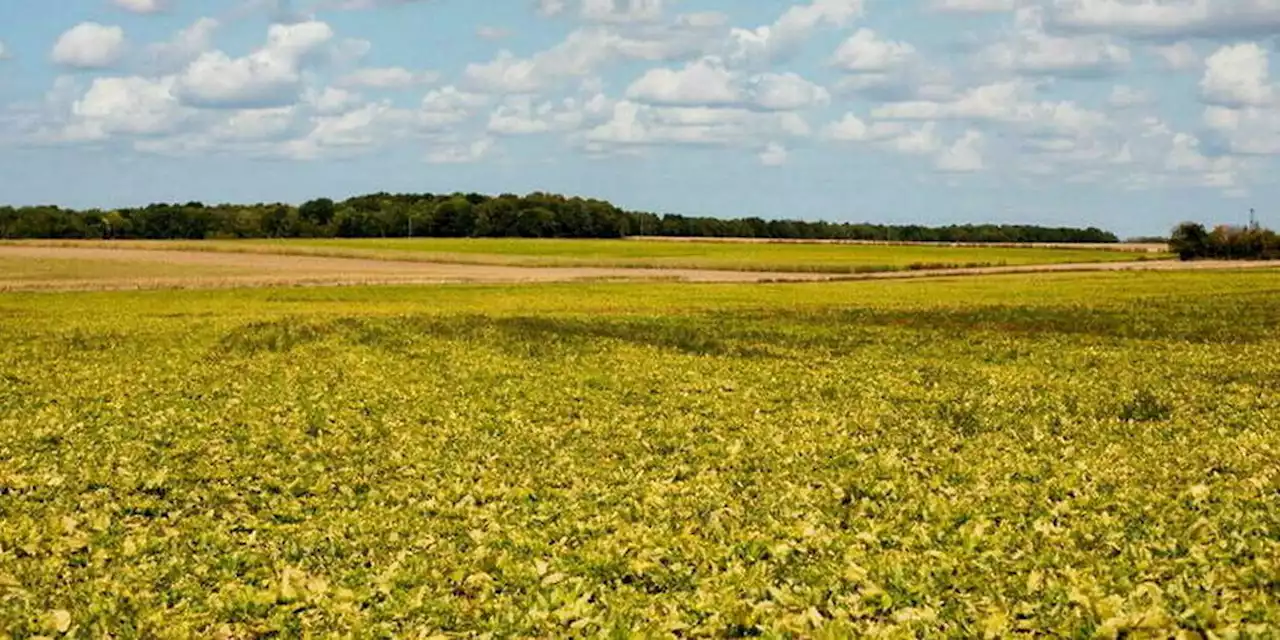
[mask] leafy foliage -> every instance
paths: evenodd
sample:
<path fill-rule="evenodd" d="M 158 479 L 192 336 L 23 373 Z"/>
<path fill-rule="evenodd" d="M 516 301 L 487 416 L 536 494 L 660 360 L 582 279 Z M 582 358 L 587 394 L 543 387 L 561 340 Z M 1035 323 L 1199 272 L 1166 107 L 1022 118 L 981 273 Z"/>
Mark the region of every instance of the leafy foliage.
<path fill-rule="evenodd" d="M 356 637 L 665 635 L 799 637 L 1048 636 L 1267 637 L 1280 628 L 1280 367 L 1277 361 L 1280 275 L 1269 273 L 1047 275 L 962 281 L 744 286 L 588 285 L 153 292 L 0 296 L 0 579 L 0 628 L 15 637 Z"/>
<path fill-rule="evenodd" d="M 1204 258 L 1227 259 L 1261 259 L 1265 260 L 1280 259 L 1280 236 L 1271 230 L 1258 227 L 1235 227 L 1221 224 L 1210 233 L 1202 224 L 1187 222 L 1176 227 L 1169 243 L 1170 251 L 1178 255 L 1183 261 Z"/>
<path fill-rule="evenodd" d="M 52 206 L 0 207 L 0 239 L 34 238 L 51 239 L 178 239 L 316 237 L 474 237 L 615 238 L 625 236 L 664 236 L 883 240 L 887 241 L 1117 243 L 1116 235 L 1098 229 L 1050 228 L 1021 225 L 957 225 L 933 228 L 913 225 L 895 226 L 750 218 L 726 219 L 626 211 L 600 200 L 539 193 L 491 197 L 478 194 L 397 194 L 379 193 L 350 198 L 338 204 L 326 198 L 309 201 L 298 207 L 279 203 L 246 205 L 162 204 L 108 211 L 74 211 Z"/>

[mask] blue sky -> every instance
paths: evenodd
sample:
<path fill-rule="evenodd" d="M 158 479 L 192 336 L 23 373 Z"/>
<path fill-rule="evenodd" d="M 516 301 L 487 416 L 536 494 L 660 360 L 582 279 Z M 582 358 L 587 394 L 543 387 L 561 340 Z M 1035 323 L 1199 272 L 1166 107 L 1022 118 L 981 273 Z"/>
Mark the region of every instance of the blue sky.
<path fill-rule="evenodd" d="M 1180 220 L 1243 221 L 1254 206 L 1264 222 L 1280 227 L 1276 157 L 1280 154 L 1280 91 L 1268 65 L 1280 26 L 1279 0 L 278 0 L 0 0 L 0 201 L 110 207 L 161 201 L 294 201 L 378 191 L 559 192 L 607 198 L 624 207 L 664 212 L 901 223 L 1004 222 L 1103 226 L 1125 235 L 1163 232 Z"/>

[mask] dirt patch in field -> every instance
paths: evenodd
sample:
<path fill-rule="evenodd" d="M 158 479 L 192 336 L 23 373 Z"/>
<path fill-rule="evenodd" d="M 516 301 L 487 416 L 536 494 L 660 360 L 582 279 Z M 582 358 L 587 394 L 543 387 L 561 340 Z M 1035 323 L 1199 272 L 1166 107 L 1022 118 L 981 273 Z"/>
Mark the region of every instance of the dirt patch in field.
<path fill-rule="evenodd" d="M 117 249 L 0 246 L 0 258 L 14 259 L 113 262 L 129 264 L 129 269 L 114 269 L 109 277 L 40 279 L 8 277 L 0 271 L 0 291 L 61 290 L 107 290 L 173 288 L 226 288 L 230 287 L 385 284 L 570 282 L 575 281 L 644 281 L 661 280 L 729 283 L 831 281 L 1009 274 L 1044 272 L 1280 268 L 1280 262 L 1193 262 L 1161 261 L 962 268 L 841 275 L 837 274 L 641 268 L 559 268 L 450 264 L 285 255 Z M 217 275 L 205 275 L 192 267 L 228 271 Z"/>

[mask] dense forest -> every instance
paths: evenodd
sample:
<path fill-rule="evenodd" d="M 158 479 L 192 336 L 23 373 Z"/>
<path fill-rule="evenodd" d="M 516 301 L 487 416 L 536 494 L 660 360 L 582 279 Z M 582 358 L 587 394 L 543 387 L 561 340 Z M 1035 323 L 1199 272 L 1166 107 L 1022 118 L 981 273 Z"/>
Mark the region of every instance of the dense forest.
<path fill-rule="evenodd" d="M 1206 259 L 1254 259 L 1269 260 L 1280 259 L 1280 236 L 1271 230 L 1254 225 L 1246 227 L 1221 225 L 1210 231 L 1200 224 L 1189 222 L 1180 225 L 1174 230 L 1170 243 L 1170 250 L 1183 260 Z"/>
<path fill-rule="evenodd" d="M 156 204 L 135 208 L 77 211 L 54 206 L 0 207 L 0 238 L 87 239 L 173 239 L 327 237 L 517 237 L 610 238 L 638 236 L 737 237 L 783 239 L 835 239 L 896 241 L 1114 243 L 1118 237 L 1104 230 L 1010 225 L 896 226 L 754 218 L 726 219 L 625 211 L 605 201 L 541 193 L 492 197 L 478 194 L 397 194 L 377 193 L 343 200 L 316 199 L 299 206 L 284 204 Z"/>

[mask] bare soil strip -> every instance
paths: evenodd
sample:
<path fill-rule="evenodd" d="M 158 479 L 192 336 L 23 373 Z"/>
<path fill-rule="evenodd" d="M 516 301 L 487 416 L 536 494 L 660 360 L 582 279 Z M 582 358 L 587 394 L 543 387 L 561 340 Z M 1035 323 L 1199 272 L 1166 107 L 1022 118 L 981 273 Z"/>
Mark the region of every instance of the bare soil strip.
<path fill-rule="evenodd" d="M 666 281 L 739 283 L 840 281 L 967 276 L 1051 272 L 1118 271 L 1164 271 L 1198 269 L 1243 269 L 1280 268 L 1280 262 L 1210 261 L 1195 262 L 1159 261 L 1012 266 L 848 274 L 728 271 L 687 269 L 565 268 L 451 264 L 265 254 L 241 254 L 187 251 L 0 246 L 0 258 L 43 260 L 73 260 L 118 261 L 136 265 L 138 276 L 47 280 L 18 280 L 0 272 L 0 291 L 81 290 L 109 290 L 385 284 L 486 283 L 532 283 L 590 281 Z M 235 275 L 175 275 L 166 272 L 166 267 L 236 268 Z"/>

